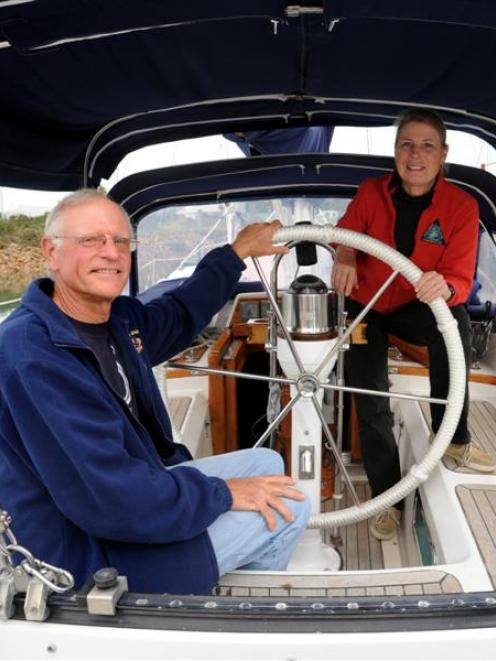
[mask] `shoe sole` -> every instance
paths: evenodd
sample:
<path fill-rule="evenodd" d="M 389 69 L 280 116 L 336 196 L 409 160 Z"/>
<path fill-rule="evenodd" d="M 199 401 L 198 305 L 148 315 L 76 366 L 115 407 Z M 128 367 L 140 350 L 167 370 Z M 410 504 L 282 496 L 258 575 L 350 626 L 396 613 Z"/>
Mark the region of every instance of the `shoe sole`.
<path fill-rule="evenodd" d="M 392 532 L 394 533 L 389 534 L 385 534 L 377 532 L 374 528 L 370 528 L 370 533 L 376 540 L 381 541 L 389 541 L 393 539 L 397 535 L 397 531 Z"/>

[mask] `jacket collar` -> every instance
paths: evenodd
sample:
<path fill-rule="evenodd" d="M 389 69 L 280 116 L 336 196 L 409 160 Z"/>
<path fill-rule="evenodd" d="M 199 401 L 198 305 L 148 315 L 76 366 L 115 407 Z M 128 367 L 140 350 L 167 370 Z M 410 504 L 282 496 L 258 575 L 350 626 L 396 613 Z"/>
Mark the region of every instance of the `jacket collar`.
<path fill-rule="evenodd" d="M 383 180 L 383 186 L 384 192 L 389 194 L 391 196 L 398 188 L 401 184 L 401 180 L 395 168 L 393 172 L 385 176 Z M 436 198 L 440 195 L 447 184 L 446 180 L 441 171 L 434 182 L 434 191 L 432 201 L 436 201 Z"/>
<path fill-rule="evenodd" d="M 40 318 L 46 326 L 50 338 L 54 344 L 59 345 L 81 348 L 88 348 L 77 333 L 69 320 L 53 301 L 52 297 L 54 285 L 53 281 L 49 278 L 40 278 L 31 283 L 22 298 L 22 303 L 24 307 L 32 312 Z M 112 309 L 112 317 L 115 315 Z"/>

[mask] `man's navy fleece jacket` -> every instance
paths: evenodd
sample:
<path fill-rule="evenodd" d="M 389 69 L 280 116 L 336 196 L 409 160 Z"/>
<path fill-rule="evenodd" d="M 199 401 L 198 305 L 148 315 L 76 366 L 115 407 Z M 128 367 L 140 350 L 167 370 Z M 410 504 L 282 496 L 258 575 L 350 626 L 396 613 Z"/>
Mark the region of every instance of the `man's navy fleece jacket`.
<path fill-rule="evenodd" d="M 18 307 L 0 327 L 0 505 L 13 516 L 12 528 L 20 542 L 41 559 L 71 571 L 79 588 L 94 571 L 104 566 L 113 566 L 128 577 L 130 590 L 137 592 L 209 593 L 218 578 L 217 564 L 206 528 L 233 503 L 225 481 L 205 476 L 192 467 L 164 468 L 192 458 L 184 446 L 173 443 L 170 422 L 152 373 L 152 367 L 189 346 L 197 333 L 206 326 L 215 312 L 231 297 L 244 265 L 229 245 L 211 252 L 201 261 L 193 275 L 178 288 L 145 305 L 133 298 L 121 296 L 112 303 L 110 330 L 127 355 L 127 368 L 135 389 L 140 420 L 134 417 L 123 401 L 104 380 L 95 357 L 51 299 L 52 281 L 46 278 L 33 282 Z"/>

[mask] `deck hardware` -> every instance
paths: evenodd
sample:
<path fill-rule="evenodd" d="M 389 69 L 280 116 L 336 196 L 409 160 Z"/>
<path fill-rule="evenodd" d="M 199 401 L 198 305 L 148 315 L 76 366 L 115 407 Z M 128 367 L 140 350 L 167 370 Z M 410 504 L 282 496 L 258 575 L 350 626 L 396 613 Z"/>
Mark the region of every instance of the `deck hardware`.
<path fill-rule="evenodd" d="M 10 515 L 4 510 L 0 510 L 0 534 L 8 534 L 12 520 Z"/>
<path fill-rule="evenodd" d="M 312 445 L 305 446 L 301 445 L 299 449 L 299 479 L 314 479 L 315 475 L 315 467 L 314 446 Z"/>
<path fill-rule="evenodd" d="M 93 576 L 95 583 L 94 587 L 89 591 L 86 598 L 88 613 L 98 615 L 114 616 L 116 613 L 116 605 L 122 595 L 129 590 L 126 576 L 119 576 L 116 570 L 111 567 L 99 569 Z"/>
<path fill-rule="evenodd" d="M 103 589 L 113 588 L 117 585 L 118 573 L 116 569 L 112 567 L 105 567 L 95 572 L 94 577 L 95 584 L 98 588 Z"/>
<path fill-rule="evenodd" d="M 283 602 L 280 602 L 275 604 L 275 609 L 278 610 L 285 610 L 289 607 L 288 606 L 287 604 Z"/>
<path fill-rule="evenodd" d="M 242 602 L 239 604 L 239 608 L 243 610 L 247 610 L 252 608 L 252 604 L 248 602 Z"/>
<path fill-rule="evenodd" d="M 50 593 L 50 588 L 36 577 L 32 577 L 29 581 L 24 602 L 24 612 L 26 620 L 33 621 L 45 621 L 50 613 L 49 609 L 47 605 L 47 600 Z"/>
<path fill-rule="evenodd" d="M 6 620 L 12 618 L 15 611 L 14 600 L 16 589 L 14 577 L 13 573 L 4 568 L 5 569 L 0 570 L 0 620 Z"/>
<path fill-rule="evenodd" d="M 299 17 L 303 15 L 321 15 L 325 12 L 321 6 L 310 6 L 292 5 L 288 5 L 285 10 L 285 13 L 288 18 L 295 18 Z"/>
<path fill-rule="evenodd" d="M 42 583 L 47 586 L 49 590 L 61 594 L 73 588 L 74 584 L 74 580 L 71 574 L 67 571 L 49 564 L 36 558 L 26 549 L 19 545 L 9 545 L 10 550 L 20 553 L 25 555 L 25 560 L 22 561 L 20 566 L 28 576 L 36 578 Z"/>
<path fill-rule="evenodd" d="M 27 620 L 42 621 L 48 617 L 47 599 L 51 592 L 63 593 L 71 589 L 74 585 L 74 580 L 71 573 L 35 558 L 28 549 L 20 545 L 10 527 L 12 521 L 10 515 L 4 510 L 0 509 L 0 620 L 5 620 L 13 617 L 15 611 L 14 602 L 15 595 L 25 593 L 24 612 Z M 13 554 L 21 554 L 24 558 L 17 567 L 13 565 Z"/>

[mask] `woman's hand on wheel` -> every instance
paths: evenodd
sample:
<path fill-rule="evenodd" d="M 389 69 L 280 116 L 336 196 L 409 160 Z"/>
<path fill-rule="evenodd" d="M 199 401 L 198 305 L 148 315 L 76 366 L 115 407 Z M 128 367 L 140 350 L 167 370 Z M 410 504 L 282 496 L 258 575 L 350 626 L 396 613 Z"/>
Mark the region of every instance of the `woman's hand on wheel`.
<path fill-rule="evenodd" d="M 336 251 L 336 255 L 334 263 L 332 278 L 332 284 L 337 293 L 349 296 L 354 289 L 358 287 L 358 283 L 356 263 L 356 250 L 342 246 L 339 246 Z"/>

